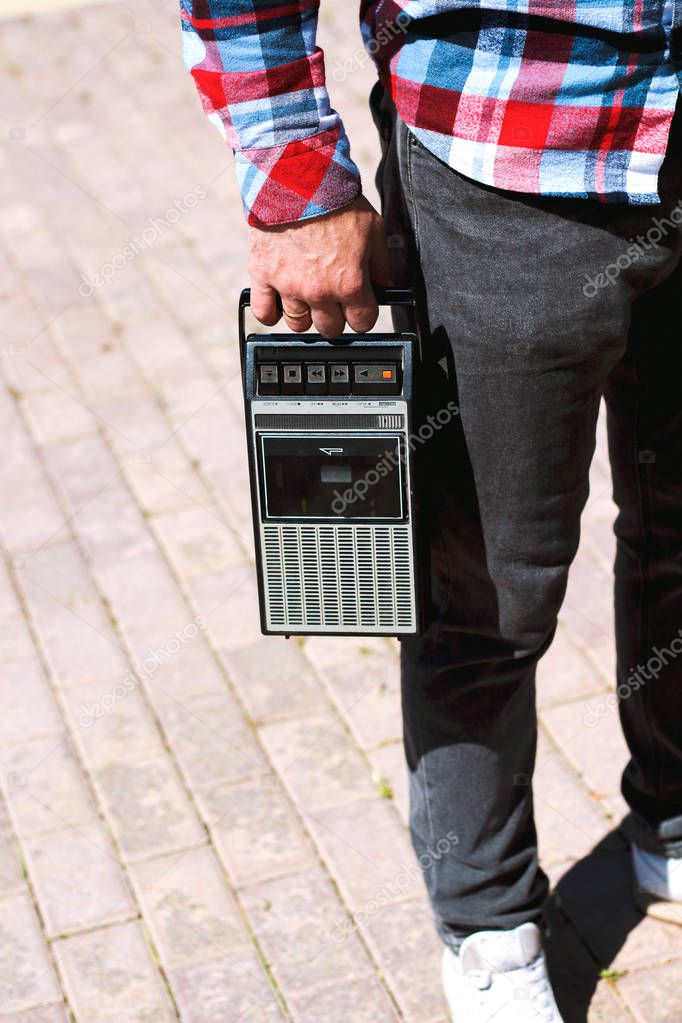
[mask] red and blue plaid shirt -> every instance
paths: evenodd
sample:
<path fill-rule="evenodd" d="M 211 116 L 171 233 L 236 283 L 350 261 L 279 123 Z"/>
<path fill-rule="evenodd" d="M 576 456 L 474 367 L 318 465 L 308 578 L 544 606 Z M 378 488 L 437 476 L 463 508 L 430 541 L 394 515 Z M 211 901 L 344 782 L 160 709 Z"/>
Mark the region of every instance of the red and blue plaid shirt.
<path fill-rule="evenodd" d="M 494 187 L 550 196 L 595 197 L 609 202 L 656 203 L 657 179 L 678 94 L 681 56 L 670 43 L 678 34 L 669 0 L 361 0 L 361 26 L 364 40 L 403 120 L 432 152 L 462 174 Z M 320 215 L 343 206 L 360 193 L 360 180 L 343 127 L 327 96 L 323 54 L 315 42 L 319 0 L 181 0 L 185 63 L 195 79 L 205 110 L 234 150 L 243 201 L 251 225 L 273 225 Z"/>

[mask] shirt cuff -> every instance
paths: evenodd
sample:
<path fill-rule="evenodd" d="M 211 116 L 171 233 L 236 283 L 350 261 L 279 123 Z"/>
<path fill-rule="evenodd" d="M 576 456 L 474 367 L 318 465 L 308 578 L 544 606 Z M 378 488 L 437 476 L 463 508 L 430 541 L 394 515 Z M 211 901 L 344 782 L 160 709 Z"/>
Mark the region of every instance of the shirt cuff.
<path fill-rule="evenodd" d="M 322 132 L 284 144 L 262 149 L 242 149 L 235 152 L 238 181 L 248 223 L 252 226 L 263 227 L 296 222 L 326 214 L 347 205 L 361 194 L 361 181 L 358 169 L 351 159 L 348 141 L 342 126 L 338 125 Z"/>

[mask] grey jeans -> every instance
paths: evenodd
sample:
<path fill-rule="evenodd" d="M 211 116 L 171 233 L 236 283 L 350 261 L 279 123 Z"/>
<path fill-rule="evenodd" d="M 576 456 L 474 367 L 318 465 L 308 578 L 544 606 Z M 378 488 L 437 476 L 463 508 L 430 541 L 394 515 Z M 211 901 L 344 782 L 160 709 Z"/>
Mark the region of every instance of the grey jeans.
<path fill-rule="evenodd" d="M 536 749 L 535 668 L 553 637 L 572 559 L 576 552 L 600 401 L 606 395 L 614 493 L 618 505 L 615 591 L 620 714 L 631 757 L 623 777 L 623 792 L 632 810 L 630 825 L 639 844 L 670 856 L 682 854 L 682 656 L 682 512 L 682 290 L 681 247 L 682 149 L 678 115 L 661 179 L 661 206 L 636 207 L 585 200 L 550 199 L 496 190 L 466 179 L 433 156 L 403 125 L 380 85 L 372 94 L 373 114 L 382 139 L 383 158 L 377 175 L 397 284 L 411 284 L 420 294 L 425 339 L 424 402 L 433 412 L 455 398 L 461 414 L 424 447 L 423 525 L 431 543 L 430 624 L 425 634 L 402 643 L 404 736 L 410 779 L 411 829 L 440 933 L 453 948 L 469 932 L 541 920 L 548 884 L 538 864 L 531 781 Z M 665 663 L 659 674 L 635 686 L 631 673 L 658 649 Z"/>

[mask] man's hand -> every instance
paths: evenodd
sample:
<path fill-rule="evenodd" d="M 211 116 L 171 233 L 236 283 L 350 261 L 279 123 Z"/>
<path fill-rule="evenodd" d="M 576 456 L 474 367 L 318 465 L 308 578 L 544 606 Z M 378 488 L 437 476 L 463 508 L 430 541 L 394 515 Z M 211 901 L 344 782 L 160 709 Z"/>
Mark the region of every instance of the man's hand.
<path fill-rule="evenodd" d="M 388 253 L 382 219 L 367 200 L 362 196 L 340 209 L 320 217 L 291 224 L 262 228 L 250 228 L 251 309 L 258 320 L 270 326 L 278 322 L 280 315 L 276 300 L 277 292 L 281 296 L 286 322 L 291 329 L 298 332 L 309 330 L 312 324 L 325 338 L 342 334 L 346 322 L 357 332 L 369 331 L 377 320 L 378 310 L 371 283 L 386 286 L 391 284 Z M 286 313 L 305 314 L 291 317 Z"/>

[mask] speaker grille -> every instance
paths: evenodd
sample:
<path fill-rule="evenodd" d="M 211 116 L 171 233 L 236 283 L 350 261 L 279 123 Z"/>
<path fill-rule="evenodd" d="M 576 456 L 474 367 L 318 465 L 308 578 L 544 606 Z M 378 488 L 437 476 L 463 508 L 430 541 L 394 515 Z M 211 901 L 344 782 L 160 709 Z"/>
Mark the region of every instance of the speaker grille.
<path fill-rule="evenodd" d="M 292 632 L 332 630 L 343 632 L 410 632 L 415 630 L 416 616 L 414 599 L 412 545 L 409 526 L 337 525 L 287 525 L 263 525 L 263 541 L 267 623 L 269 628 Z"/>

